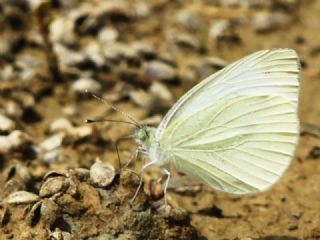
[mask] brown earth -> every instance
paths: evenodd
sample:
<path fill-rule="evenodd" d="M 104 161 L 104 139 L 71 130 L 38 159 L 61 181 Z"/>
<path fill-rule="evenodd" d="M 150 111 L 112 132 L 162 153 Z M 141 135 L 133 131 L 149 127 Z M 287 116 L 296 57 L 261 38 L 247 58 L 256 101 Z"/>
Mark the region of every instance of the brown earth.
<path fill-rule="evenodd" d="M 299 116 L 304 129 L 306 123 L 319 127 L 320 107 L 319 99 L 320 85 L 320 0 L 295 1 L 282 0 L 266 1 L 214 1 L 171 1 L 163 0 L 141 1 L 110 1 L 110 7 L 101 0 L 89 1 L 54 1 L 47 5 L 30 7 L 25 1 L 4 1 L 0 2 L 0 112 L 11 119 L 15 126 L 6 130 L 0 126 L 2 136 L 6 136 L 18 129 L 30 136 L 28 140 L 20 140 L 19 144 L 7 150 L 0 146 L 0 186 L 2 190 L 0 197 L 0 239 L 227 239 L 320 239 L 320 173 L 319 134 L 315 129 L 302 132 L 294 160 L 282 179 L 271 189 L 257 195 L 238 197 L 203 187 L 199 189 L 179 192 L 169 191 L 168 201 L 173 207 L 163 208 L 163 199 L 158 200 L 159 191 L 150 191 L 151 180 L 160 176 L 157 169 L 148 171 L 144 177 L 147 195 L 141 191 L 133 205 L 129 201 L 138 184 L 136 176 L 128 172 L 116 175 L 109 186 L 100 187 L 93 183 L 88 170 L 97 158 L 120 169 L 114 144 L 119 138 L 130 134 L 131 127 L 123 124 L 103 123 L 85 125 L 85 119 L 123 119 L 121 115 L 112 111 L 109 107 L 80 90 L 75 90 L 74 83 L 80 78 L 95 79 L 90 85 L 98 84 L 97 89 L 91 89 L 109 99 L 119 108 L 137 119 L 158 122 L 175 100 L 201 79 L 221 67 L 223 61 L 229 63 L 257 50 L 282 47 L 295 49 L 298 53 L 302 64 Z M 145 71 L 144 63 L 159 59 L 170 67 L 173 76 L 165 77 Z M 40 197 L 37 201 L 9 204 L 7 200 L 10 194 L 22 190 L 31 192 Z M 126 141 L 120 144 L 120 153 L 122 165 L 128 160 L 136 147 L 132 141 Z M 47 196 L 39 193 L 47 179 L 59 179 L 64 183 Z M 229 23 L 218 37 L 209 37 L 211 23 L 222 19 Z M 45 149 L 41 144 L 49 137 L 60 134 L 62 141 L 56 148 Z M 254 19 L 260 13 L 271 14 L 266 27 L 254 28 Z M 107 35 L 111 40 L 97 40 L 102 28 L 114 29 L 118 37 L 114 37 L 114 32 Z M 95 47 L 104 52 L 103 58 L 93 50 L 95 57 L 89 58 L 85 52 L 87 46 Z M 176 22 L 181 9 L 192 15 L 192 21 Z M 52 123 L 63 116 L 73 125 L 72 130 L 64 123 L 53 129 Z M 63 19 L 63 23 L 48 34 L 46 29 L 56 19 Z M 219 57 L 210 68 L 204 62 L 208 56 Z M 145 41 L 139 51 L 133 51 L 132 42 Z M 149 88 L 160 81 L 165 88 L 154 92 Z M 138 172 L 143 162 L 139 160 L 131 168 Z M 173 97 L 153 97 L 164 92 L 173 93 Z M 63 34 L 53 39 L 54 32 L 62 29 Z M 73 27 L 70 31 L 66 30 L 69 19 Z M 280 20 L 270 23 L 277 18 L 273 13 L 280 13 Z M 49 171 L 57 171 L 50 177 L 44 178 Z M 58 45 L 73 52 L 57 50 Z M 153 46 L 153 50 L 147 51 L 147 44 Z M 226 6 L 227 2 L 234 2 L 235 6 Z M 183 34 L 187 34 L 188 38 L 180 39 Z M 114 42 L 123 44 L 115 47 Z M 247 8 L 244 2 L 251 2 Z"/>

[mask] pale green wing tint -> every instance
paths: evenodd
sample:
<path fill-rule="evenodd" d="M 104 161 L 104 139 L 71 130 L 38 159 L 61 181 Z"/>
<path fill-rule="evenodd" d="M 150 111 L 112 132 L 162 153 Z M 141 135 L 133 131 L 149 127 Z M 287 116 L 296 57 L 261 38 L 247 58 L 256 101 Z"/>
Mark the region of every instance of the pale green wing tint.
<path fill-rule="evenodd" d="M 169 153 L 173 157 L 171 163 L 176 169 L 196 178 L 209 186 L 223 191 L 240 194 L 250 193 L 265 190 L 275 183 L 290 164 L 297 142 L 299 130 L 299 123 L 297 117 L 297 107 L 299 88 L 299 66 L 297 56 L 293 50 L 285 49 L 276 49 L 257 52 L 234 63 L 200 83 L 183 96 L 168 113 L 158 128 L 155 136 L 159 138 L 161 148 Z"/>
<path fill-rule="evenodd" d="M 256 52 L 231 64 L 199 83 L 178 100 L 174 106 L 168 112 L 158 127 L 156 133 L 156 139 L 160 140 L 165 128 L 174 121 L 207 107 L 215 104 L 221 100 L 226 100 L 238 96 L 282 96 L 291 101 L 297 104 L 299 89 L 299 73 L 300 69 L 297 55 L 295 51 L 290 49 L 270 49 Z"/>

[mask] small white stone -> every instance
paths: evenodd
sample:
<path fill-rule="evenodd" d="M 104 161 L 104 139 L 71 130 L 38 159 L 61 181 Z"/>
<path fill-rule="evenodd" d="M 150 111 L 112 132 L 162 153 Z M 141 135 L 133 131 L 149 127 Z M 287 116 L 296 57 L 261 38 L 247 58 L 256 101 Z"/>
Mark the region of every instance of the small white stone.
<path fill-rule="evenodd" d="M 70 134 L 77 138 L 84 138 L 90 136 L 94 134 L 94 126 L 92 125 L 84 125 L 82 126 L 76 127 L 72 129 L 71 128 Z"/>
<path fill-rule="evenodd" d="M 138 89 L 130 91 L 129 96 L 132 101 L 136 104 L 141 107 L 148 108 L 150 108 L 152 104 L 152 96 L 147 92 L 142 89 Z"/>
<path fill-rule="evenodd" d="M 47 164 L 51 164 L 57 162 L 59 158 L 63 151 L 64 150 L 60 147 L 55 149 L 54 149 L 44 153 L 41 158 L 42 158 L 43 162 Z"/>
<path fill-rule="evenodd" d="M 176 16 L 176 22 L 180 25 L 185 27 L 188 29 L 196 31 L 200 31 L 204 29 L 205 28 L 205 24 L 204 22 L 197 13 L 192 11 L 186 10 L 182 10 L 181 12 L 180 10 Z"/>
<path fill-rule="evenodd" d="M 35 202 L 39 200 L 39 196 L 33 193 L 25 191 L 18 191 L 11 193 L 5 200 L 4 198 L 4 202 L 11 204 L 24 204 L 31 203 Z"/>
<path fill-rule="evenodd" d="M 45 152 L 53 150 L 61 146 L 62 144 L 62 142 L 65 136 L 65 133 L 61 132 L 50 137 L 45 140 L 39 145 L 41 150 L 43 150 Z"/>
<path fill-rule="evenodd" d="M 228 39 L 228 40 L 237 38 L 237 36 L 232 27 L 230 22 L 227 20 L 215 20 L 217 21 L 213 21 L 210 27 L 209 32 L 209 37 L 214 40 L 219 40 Z"/>
<path fill-rule="evenodd" d="M 76 37 L 74 33 L 74 22 L 71 18 L 63 17 L 58 17 L 60 18 L 55 18 L 51 23 L 49 28 L 50 30 L 50 36 L 51 40 L 55 43 L 59 43 L 68 44 L 70 45 L 75 43 Z"/>
<path fill-rule="evenodd" d="M 284 14 L 280 12 L 275 12 L 271 13 L 267 12 L 259 12 L 257 13 L 256 13 L 252 21 L 253 28 L 258 32 L 266 32 L 274 30 L 278 28 L 288 21 L 288 17 Z"/>
<path fill-rule="evenodd" d="M 168 64 L 165 63 L 160 61 L 154 60 L 144 65 L 144 69 L 147 76 L 148 75 L 154 78 L 164 81 L 168 81 L 173 80 L 176 76 L 176 72 L 174 68 Z"/>
<path fill-rule="evenodd" d="M 72 88 L 73 91 L 83 93 L 87 90 L 91 92 L 95 93 L 100 91 L 102 87 L 100 83 L 95 80 L 91 78 L 84 77 L 77 80 L 73 83 L 71 88 Z"/>
<path fill-rule="evenodd" d="M 96 185 L 100 187 L 107 187 L 113 180 L 115 176 L 115 171 L 114 167 L 110 164 L 108 163 L 104 163 L 98 160 L 98 161 L 91 166 L 90 171 L 90 178 L 92 182 Z"/>
<path fill-rule="evenodd" d="M 0 115 L 0 131 L 5 132 L 9 132 L 16 128 L 16 125 L 14 121 L 7 117 L 1 114 Z"/>
<path fill-rule="evenodd" d="M 160 104 L 160 106 L 167 107 L 168 107 L 172 106 L 174 102 L 173 95 L 167 87 L 167 86 L 159 82 L 153 82 L 150 88 L 150 92 L 152 95 L 154 99 L 153 101 L 157 104 Z"/>
<path fill-rule="evenodd" d="M 23 111 L 21 107 L 17 102 L 10 100 L 5 104 L 5 111 L 8 116 L 18 118 L 22 116 L 23 115 Z"/>
<path fill-rule="evenodd" d="M 119 35 L 119 33 L 116 29 L 109 27 L 105 27 L 101 29 L 98 35 L 98 39 L 102 45 L 109 44 L 114 42 L 118 39 Z"/>
<path fill-rule="evenodd" d="M 12 147 L 12 144 L 9 140 L 8 142 L 8 137 L 6 136 L 0 136 L 0 153 L 8 153 Z"/>
<path fill-rule="evenodd" d="M 73 127 L 72 123 L 67 119 L 65 118 L 59 118 L 55 120 L 50 124 L 50 132 L 66 131 L 66 132 L 70 131 Z"/>
<path fill-rule="evenodd" d="M 30 136 L 23 132 L 19 130 L 15 130 L 9 134 L 8 137 L 8 141 L 10 141 L 11 145 L 11 147 L 16 148 L 22 146 L 31 142 L 31 140 Z"/>

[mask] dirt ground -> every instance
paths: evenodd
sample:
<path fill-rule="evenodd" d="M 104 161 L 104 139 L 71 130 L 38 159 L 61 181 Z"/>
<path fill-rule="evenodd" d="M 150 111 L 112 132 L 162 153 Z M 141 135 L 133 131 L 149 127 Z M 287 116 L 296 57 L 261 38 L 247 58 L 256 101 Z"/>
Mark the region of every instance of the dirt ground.
<path fill-rule="evenodd" d="M 68 0 L 37 1 L 0 0 L 0 189 L 0 239 L 184 239 L 320 239 L 320 133 L 317 127 L 320 123 L 320 18 L 320 0 L 277 0 L 267 1 L 251 0 L 200 0 L 196 1 L 176 0 L 92 1 Z M 120 168 L 130 159 L 137 146 L 132 140 L 125 140 L 118 144 L 121 164 L 114 144 L 121 138 L 131 134 L 132 126 L 127 124 L 106 122 L 86 125 L 85 119 L 126 119 L 108 105 L 85 93 L 85 88 L 103 97 L 141 122 L 156 126 L 167 111 L 181 95 L 202 79 L 226 65 L 252 52 L 271 48 L 293 48 L 298 52 L 302 66 L 299 114 L 302 125 L 301 136 L 293 162 L 281 180 L 268 191 L 252 196 L 237 197 L 198 185 L 181 188 L 170 188 L 167 198 L 170 206 L 165 208 L 161 190 L 154 180 L 161 176 L 159 169 L 151 169 L 144 175 L 144 191 L 140 191 L 134 202 L 130 201 L 139 183 L 138 177 L 130 171 L 120 172 Z M 146 159 L 139 159 L 128 167 L 138 172 Z"/>

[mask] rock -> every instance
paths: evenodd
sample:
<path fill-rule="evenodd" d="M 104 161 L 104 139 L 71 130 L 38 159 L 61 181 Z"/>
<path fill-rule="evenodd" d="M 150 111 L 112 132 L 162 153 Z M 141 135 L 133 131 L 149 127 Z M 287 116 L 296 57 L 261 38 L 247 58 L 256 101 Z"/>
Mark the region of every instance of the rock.
<path fill-rule="evenodd" d="M 93 135 L 95 132 L 95 126 L 93 125 L 84 125 L 76 127 L 75 127 L 68 133 L 71 134 L 76 140 L 83 138 Z"/>
<path fill-rule="evenodd" d="M 95 80 L 91 78 L 85 77 L 84 77 L 77 80 L 72 84 L 71 89 L 75 92 L 83 93 L 86 91 L 93 92 L 91 93 L 96 93 L 100 91 L 102 87 L 100 83 Z"/>
<path fill-rule="evenodd" d="M 26 204 L 35 202 L 39 200 L 39 196 L 33 193 L 25 191 L 17 191 L 12 193 L 3 201 L 9 204 Z"/>
<path fill-rule="evenodd" d="M 159 82 L 153 82 L 149 90 L 152 95 L 154 104 L 155 105 L 157 105 L 153 107 L 164 108 L 166 108 L 171 107 L 174 103 L 173 95 L 167 87 L 167 86 Z"/>
<path fill-rule="evenodd" d="M 101 29 L 98 35 L 98 39 L 101 44 L 106 46 L 111 43 L 113 43 L 117 40 L 119 36 L 119 32 L 114 28 L 109 27 L 105 27 Z"/>
<path fill-rule="evenodd" d="M 15 129 L 16 127 L 16 125 L 14 121 L 7 117 L 1 114 L 0 115 L 0 132 L 9 132 Z"/>
<path fill-rule="evenodd" d="M 121 58 L 128 59 L 133 59 L 138 57 L 137 54 L 137 52 L 133 48 L 126 44 L 124 43 L 116 42 L 114 43 L 106 45 L 108 46 L 103 46 L 103 48 L 102 50 L 105 57 L 110 60 L 120 60 Z"/>
<path fill-rule="evenodd" d="M 156 60 L 150 62 L 145 64 L 144 67 L 145 74 L 153 78 L 164 81 L 170 81 L 175 79 L 176 75 L 176 70 L 171 66 L 170 65 L 160 61 Z"/>
<path fill-rule="evenodd" d="M 39 146 L 41 150 L 45 152 L 53 150 L 62 146 L 62 142 L 65 137 L 65 133 L 58 133 L 48 138 L 41 142 L 41 144 Z"/>
<path fill-rule="evenodd" d="M 180 25 L 190 30 L 195 31 L 200 31 L 204 29 L 205 28 L 205 24 L 204 22 L 201 18 L 198 13 L 188 10 L 182 10 L 178 12 L 176 16 L 176 22 Z"/>
<path fill-rule="evenodd" d="M 63 151 L 63 149 L 61 148 L 58 148 L 51 150 L 44 153 L 43 152 L 42 158 L 41 156 L 43 162 L 47 164 L 52 164 L 57 162 L 59 158 Z"/>
<path fill-rule="evenodd" d="M 68 17 L 59 17 L 54 19 L 51 23 L 49 27 L 51 41 L 55 43 L 61 43 L 67 45 L 73 45 L 76 41 L 76 36 L 74 33 L 74 20 Z"/>
<path fill-rule="evenodd" d="M 0 153 L 7 153 L 11 150 L 12 144 L 11 146 L 10 140 L 9 142 L 7 136 L 0 136 Z"/>
<path fill-rule="evenodd" d="M 30 81 L 39 73 L 40 69 L 40 63 L 35 57 L 28 54 L 22 54 L 24 55 L 19 55 L 15 64 L 17 68 L 21 69 L 18 75 L 20 80 L 25 81 Z"/>
<path fill-rule="evenodd" d="M 64 47 L 63 45 L 59 44 L 55 44 L 54 46 L 54 50 L 58 57 L 59 61 L 60 68 L 65 69 L 63 68 L 70 67 L 74 67 L 78 66 L 85 61 L 85 57 L 86 58 L 83 52 L 79 52 L 73 51 Z"/>
<path fill-rule="evenodd" d="M 4 105 L 6 115 L 11 116 L 9 117 L 20 118 L 23 114 L 23 110 L 20 105 L 16 102 L 11 100 L 9 100 L 5 103 L 5 107 Z"/>
<path fill-rule="evenodd" d="M 42 185 L 39 192 L 39 196 L 42 197 L 48 197 L 52 196 L 57 193 L 62 192 L 66 185 L 66 179 L 63 177 L 51 177 L 53 178 L 48 178 Z"/>
<path fill-rule="evenodd" d="M 156 50 L 152 44 L 150 42 L 141 40 L 139 41 L 135 41 L 131 43 L 131 48 L 136 52 L 143 57 L 147 58 L 151 58 L 156 56 Z"/>
<path fill-rule="evenodd" d="M 99 44 L 95 41 L 91 41 L 91 42 L 87 44 L 84 50 L 84 54 L 87 61 L 94 63 L 95 67 L 98 68 L 102 67 L 105 63 L 105 59 L 102 52 L 101 45 Z"/>
<path fill-rule="evenodd" d="M 141 107 L 143 107 L 149 109 L 152 105 L 152 96 L 147 92 L 142 89 L 138 89 L 130 91 L 129 96 L 132 101 L 137 105 Z"/>
<path fill-rule="evenodd" d="M 221 69 L 227 65 L 227 62 L 224 60 L 220 58 L 216 57 L 210 57 L 202 59 L 196 67 L 197 71 L 198 74 L 201 79 L 198 80 L 200 80 L 205 78 L 216 72 Z"/>
<path fill-rule="evenodd" d="M 230 41 L 240 40 L 239 39 L 239 37 L 235 32 L 231 24 L 228 20 L 217 20 L 213 22 L 212 22 L 210 27 L 209 30 L 209 37 L 214 40 L 217 41 L 225 40 Z"/>
<path fill-rule="evenodd" d="M 70 131 L 73 127 L 72 123 L 67 119 L 65 118 L 59 118 L 55 120 L 50 124 L 49 130 L 52 134 L 53 133 L 61 131 L 66 131 L 66 132 Z"/>
<path fill-rule="evenodd" d="M 273 13 L 267 12 L 259 12 L 255 14 L 253 19 L 252 20 L 252 25 L 256 32 L 260 32 L 261 33 L 265 32 L 269 32 L 277 29 L 282 26 L 287 22 L 288 22 L 288 17 L 284 13 L 278 12 L 271 12 Z"/>
<path fill-rule="evenodd" d="M 90 171 L 90 178 L 93 183 L 94 184 L 100 187 L 106 187 L 111 184 L 115 176 L 115 171 L 114 167 L 110 164 L 108 163 L 104 163 L 98 160 L 98 161 L 91 166 Z"/>
<path fill-rule="evenodd" d="M 191 35 L 185 33 L 181 33 L 181 32 L 179 33 L 174 33 L 173 40 L 174 44 L 181 48 L 186 48 L 196 50 L 198 51 L 201 50 L 202 47 L 201 44 L 198 39 Z"/>
<path fill-rule="evenodd" d="M 19 130 L 15 130 L 9 134 L 7 138 L 8 140 L 11 144 L 11 148 L 20 148 L 25 145 L 31 143 L 31 137 L 27 134 Z"/>

